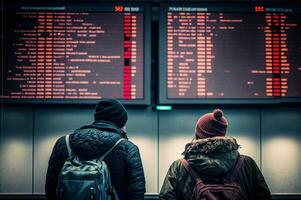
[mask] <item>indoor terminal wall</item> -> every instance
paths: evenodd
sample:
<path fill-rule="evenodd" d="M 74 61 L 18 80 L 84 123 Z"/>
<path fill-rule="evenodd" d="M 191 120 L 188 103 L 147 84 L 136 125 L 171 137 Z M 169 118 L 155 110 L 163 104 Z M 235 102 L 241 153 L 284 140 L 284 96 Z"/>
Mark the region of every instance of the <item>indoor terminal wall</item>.
<path fill-rule="evenodd" d="M 71 133 L 75 129 L 85 124 L 92 122 L 94 107 L 77 105 L 44 105 L 40 106 L 22 105 L 6 105 L 2 108 L 1 115 L 0 194 L 43 194 L 48 160 L 55 142 L 59 137 Z M 297 105 L 273 105 L 259 106 L 230 105 L 222 107 L 229 122 L 228 135 L 236 137 L 241 146 L 240 153 L 252 156 L 262 171 L 268 183 L 273 194 L 301 194 L 301 175 L 300 171 L 301 165 L 301 107 Z M 200 115 L 212 111 L 216 106 L 202 106 L 176 107 L 169 111 L 156 111 L 153 107 L 127 107 L 129 115 L 127 130 L 129 139 L 139 146 L 145 172 L 147 193 L 155 194 L 159 192 L 166 173 L 171 163 L 176 159 L 180 158 L 185 146 L 193 137 L 195 123 Z"/>

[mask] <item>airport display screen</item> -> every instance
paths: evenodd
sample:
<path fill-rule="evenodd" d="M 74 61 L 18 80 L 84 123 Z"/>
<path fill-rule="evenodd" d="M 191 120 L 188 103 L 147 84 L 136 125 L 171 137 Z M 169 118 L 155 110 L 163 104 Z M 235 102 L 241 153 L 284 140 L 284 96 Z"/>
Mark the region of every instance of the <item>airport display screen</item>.
<path fill-rule="evenodd" d="M 168 4 L 161 7 L 160 28 L 160 103 L 200 103 L 204 102 L 231 103 L 243 103 L 300 101 L 301 93 L 301 9 L 297 6 L 282 7 L 266 5 L 232 4 L 190 4 Z"/>
<path fill-rule="evenodd" d="M 149 7 L 144 5 L 98 3 L 75 3 L 63 4 L 47 2 L 47 4 L 19 3 L 4 5 L 4 60 L 2 68 L 2 98 L 7 102 L 76 103 L 93 103 L 102 98 L 115 98 L 129 104 L 148 104 L 150 100 L 149 88 L 150 82 L 150 43 L 150 16 Z"/>

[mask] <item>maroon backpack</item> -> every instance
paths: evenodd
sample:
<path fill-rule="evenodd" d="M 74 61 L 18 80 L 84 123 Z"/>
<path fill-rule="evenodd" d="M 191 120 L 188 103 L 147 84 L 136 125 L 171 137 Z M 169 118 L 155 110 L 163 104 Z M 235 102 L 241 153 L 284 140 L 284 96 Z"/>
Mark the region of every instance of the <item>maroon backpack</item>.
<path fill-rule="evenodd" d="M 193 190 L 193 199 L 196 200 L 240 200 L 245 199 L 243 194 L 242 193 L 240 186 L 235 180 L 236 177 L 239 171 L 243 164 L 244 158 L 245 157 L 241 155 L 236 165 L 233 170 L 232 170 L 227 174 L 225 176 L 224 181 L 212 182 L 212 181 L 204 183 L 196 172 L 190 166 L 186 159 L 181 159 L 181 163 L 193 178 L 194 179 L 196 183 Z"/>

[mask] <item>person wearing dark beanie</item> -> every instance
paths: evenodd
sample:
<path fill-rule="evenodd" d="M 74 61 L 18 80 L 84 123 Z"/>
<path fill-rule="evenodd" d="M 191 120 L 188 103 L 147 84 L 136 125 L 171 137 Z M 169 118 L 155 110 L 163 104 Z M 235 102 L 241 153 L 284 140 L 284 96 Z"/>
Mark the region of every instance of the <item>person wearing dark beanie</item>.
<path fill-rule="evenodd" d="M 125 132 L 125 128 L 128 118 L 127 112 L 124 106 L 116 99 L 102 99 L 96 104 L 94 115 L 94 122 L 91 124 L 83 126 L 77 129 L 71 134 L 69 136 L 69 142 L 72 152 L 77 158 L 85 160 L 92 160 L 96 158 L 99 158 L 104 155 L 116 144 L 118 144 L 105 156 L 104 160 L 108 167 L 110 172 L 111 181 L 113 186 L 116 191 L 119 200 L 144 200 L 145 186 L 145 180 L 143 167 L 138 147 L 133 142 L 129 141 Z M 49 200 L 57 200 L 56 193 L 58 182 L 58 178 L 66 160 L 68 159 L 68 150 L 66 140 L 66 136 L 61 136 L 56 142 L 49 160 L 45 188 L 46 198 Z"/>
<path fill-rule="evenodd" d="M 195 130 L 194 139 L 185 146 L 185 150 L 182 155 L 185 157 L 173 162 L 167 173 L 160 192 L 160 200 L 171 200 L 214 199 L 265 200 L 271 200 L 271 193 L 262 174 L 255 161 L 250 157 L 245 155 L 241 155 L 238 151 L 239 146 L 234 138 L 226 136 L 229 123 L 221 109 L 215 109 L 213 112 L 202 115 L 197 121 L 195 125 Z M 232 181 L 239 186 L 239 191 L 232 193 L 229 189 L 223 191 L 224 185 Z M 201 179 L 204 185 L 198 187 L 198 184 Z M 195 191 L 202 191 L 198 193 Z"/>
<path fill-rule="evenodd" d="M 96 106 L 95 111 L 94 118 L 95 122 L 100 121 L 106 121 L 111 122 L 118 126 L 120 128 L 124 127 L 126 123 L 128 118 L 126 109 L 124 107 L 118 100 L 114 99 L 102 99 L 104 100 L 100 100 Z"/>

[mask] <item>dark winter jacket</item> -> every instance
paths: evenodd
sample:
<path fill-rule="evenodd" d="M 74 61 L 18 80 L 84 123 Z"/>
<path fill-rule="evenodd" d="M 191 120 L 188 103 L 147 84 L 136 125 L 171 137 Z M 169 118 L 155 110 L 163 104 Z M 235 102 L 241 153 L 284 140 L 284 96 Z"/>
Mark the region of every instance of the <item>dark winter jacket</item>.
<path fill-rule="evenodd" d="M 110 171 L 112 182 L 121 200 L 140 200 L 144 199 L 145 187 L 145 179 L 141 160 L 138 147 L 128 140 L 125 140 L 120 143 L 108 154 L 104 160 L 107 164 Z M 74 154 L 83 159 L 88 159 L 97 158 L 104 154 L 111 147 L 122 137 L 126 137 L 119 128 L 108 122 L 98 122 L 91 125 L 80 128 L 70 135 L 70 145 Z M 48 200 L 56 200 L 56 190 L 58 177 L 65 161 L 68 157 L 68 152 L 65 140 L 65 135 L 57 140 L 50 157 L 49 162 L 46 179 L 45 192 Z"/>
<path fill-rule="evenodd" d="M 224 137 L 215 137 L 209 138 L 195 140 L 186 145 L 183 155 L 193 169 L 198 172 L 199 175 L 211 179 L 222 177 L 228 172 L 233 169 L 237 162 L 240 155 L 237 150 L 239 146 L 234 138 Z M 180 160 L 176 160 L 170 167 L 166 176 L 160 192 L 160 199 L 165 200 L 191 200 L 195 183 L 193 179 L 180 162 Z M 244 163 L 235 180 L 240 184 L 242 192 L 247 199 L 252 200 L 267 200 L 271 199 L 271 194 L 263 176 L 253 159 L 245 155 Z"/>

